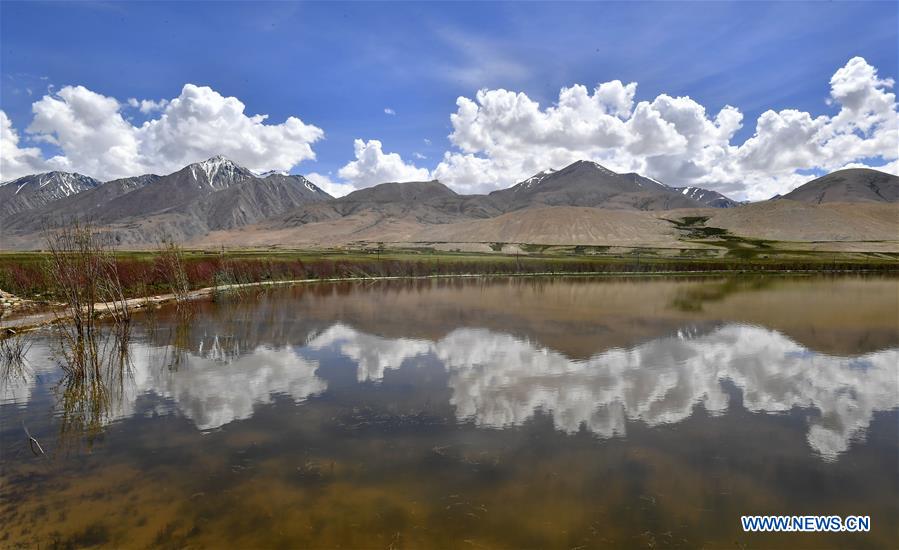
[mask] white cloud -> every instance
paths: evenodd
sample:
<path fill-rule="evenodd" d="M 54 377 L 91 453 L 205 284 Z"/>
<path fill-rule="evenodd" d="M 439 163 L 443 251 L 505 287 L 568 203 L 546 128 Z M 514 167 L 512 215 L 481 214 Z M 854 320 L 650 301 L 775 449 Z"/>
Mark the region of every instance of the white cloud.
<path fill-rule="evenodd" d="M 873 165 L 864 163 L 854 162 L 848 163 L 840 167 L 840 169 L 859 168 L 874 168 L 880 171 L 899 176 L 899 160 L 894 160 L 894 161 L 881 165 Z"/>
<path fill-rule="evenodd" d="M 33 147 L 19 147 L 19 136 L 5 112 L 0 109 L 0 182 L 5 182 L 33 173 L 45 171 L 47 166 L 41 155 L 40 149 Z"/>
<path fill-rule="evenodd" d="M 387 108 L 384 108 L 384 113 L 388 115 L 395 116 L 396 114 L 395 110 L 389 107 L 385 107 Z"/>
<path fill-rule="evenodd" d="M 414 152 L 413 155 L 413 157 L 420 160 L 424 160 L 428 158 L 428 157 L 418 152 Z"/>
<path fill-rule="evenodd" d="M 139 109 L 141 113 L 148 114 L 157 111 L 163 110 L 168 104 L 168 100 L 162 99 L 158 101 L 148 100 L 138 100 L 135 98 L 129 98 L 127 102 L 130 107 Z"/>
<path fill-rule="evenodd" d="M 697 185 L 721 191 L 738 199 L 762 199 L 791 190 L 809 179 L 798 171 L 812 169 L 827 171 L 864 163 L 895 172 L 899 149 L 899 119 L 892 79 L 879 77 L 876 68 L 857 56 L 833 73 L 829 101 L 836 114 L 817 115 L 793 109 L 765 112 L 754 122 L 755 133 L 741 144 L 733 138 L 744 122 L 741 110 L 727 105 L 714 114 L 692 98 L 661 94 L 651 100 L 636 101 L 637 84 L 614 80 L 589 88 L 578 84 L 561 89 L 556 103 L 543 107 L 524 93 L 500 89 L 481 89 L 473 99 L 459 97 L 451 117 L 450 149 L 432 172 L 402 159 L 398 153 L 384 153 L 380 140 L 354 140 L 355 158 L 337 172 L 340 182 L 316 173 L 323 188 L 335 194 L 390 181 L 439 179 L 460 192 L 485 192 L 509 186 L 547 168 L 560 168 L 580 158 L 597 161 L 618 172 L 636 171 L 674 186 Z M 102 179 L 149 173 L 166 173 L 220 153 L 255 171 L 290 170 L 300 162 L 316 157 L 311 145 L 323 138 L 323 131 L 292 116 L 280 124 L 267 123 L 267 115 L 248 115 L 238 98 L 223 96 L 211 88 L 186 84 L 177 98 L 154 100 L 130 98 L 124 104 L 80 86 L 66 86 L 54 94 L 51 84 L 46 95 L 33 104 L 34 119 L 26 130 L 35 140 L 57 145 L 61 153 L 46 160 L 37 147 L 20 148 L 18 135 L 4 113 L 0 175 L 4 180 L 46 169 L 76 171 Z M 122 115 L 123 108 L 137 109 L 152 118 L 136 126 Z M 415 159 L 424 160 L 426 155 L 414 153 Z M 383 112 L 396 114 L 389 106 Z"/>
<path fill-rule="evenodd" d="M 387 182 L 422 181 L 430 179 L 429 171 L 404 162 L 398 153 L 384 153 L 382 149 L 382 143 L 377 140 L 364 141 L 357 138 L 354 142 L 355 160 L 348 163 L 337 172 L 339 176 L 357 189 Z"/>
<path fill-rule="evenodd" d="M 315 158 L 311 145 L 323 137 L 323 130 L 292 116 L 278 124 L 266 123 L 267 115 L 246 115 L 244 104 L 236 98 L 223 96 L 211 88 L 186 84 L 177 98 L 156 101 L 131 98 L 125 104 L 146 114 L 159 113 L 137 127 L 122 116 L 123 105 L 114 98 L 104 96 L 81 86 L 66 86 L 57 93 L 49 93 L 32 105 L 34 117 L 27 130 L 35 139 L 58 146 L 62 153 L 45 161 L 47 166 L 57 169 L 80 172 L 103 180 L 147 173 L 170 173 L 190 163 L 221 154 L 254 171 L 273 170 L 289 170 L 302 161 Z M 17 149 L 17 140 L 7 140 L 4 133 L 3 164 L 11 175 L 23 165 L 23 158 L 34 158 L 36 149 Z M 12 130 L 8 120 L 4 124 L 4 132 Z"/>
<path fill-rule="evenodd" d="M 49 163 L 63 170 L 79 172 L 101 179 L 129 176 L 146 172 L 141 157 L 138 130 L 123 118 L 120 113 L 121 106 L 117 100 L 95 93 L 82 86 L 65 86 L 56 95 L 46 95 L 32 105 L 34 117 L 27 131 L 37 139 L 56 145 L 62 150 L 62 154 L 50 158 Z"/>
<path fill-rule="evenodd" d="M 450 116 L 453 130 L 449 137 L 456 150 L 446 152 L 434 175 L 460 192 L 486 191 L 511 185 L 547 168 L 560 168 L 576 159 L 591 159 L 618 171 L 637 171 L 671 185 L 697 185 L 719 190 L 739 198 L 760 199 L 788 191 L 809 179 L 796 171 L 811 168 L 830 171 L 863 159 L 878 158 L 889 168 L 899 155 L 899 121 L 892 79 L 879 78 L 876 69 L 858 56 L 836 71 L 831 80 L 831 103 L 840 107 L 836 116 L 816 115 L 792 109 L 764 112 L 756 122 L 754 135 L 741 144 L 733 143 L 733 137 L 743 124 L 743 113 L 729 105 L 713 115 L 692 98 L 660 95 L 651 101 L 634 102 L 636 84 L 616 80 L 599 84 L 591 91 L 581 84 L 561 89 L 556 103 L 544 108 L 523 93 L 499 89 L 481 89 L 473 99 L 458 97 L 456 112 Z"/>
<path fill-rule="evenodd" d="M 479 157 L 472 154 L 462 154 L 446 152 L 442 160 L 435 169 L 433 174 L 434 178 L 452 187 L 458 192 L 466 194 L 477 193 L 486 193 L 497 188 L 503 187 L 508 173 L 514 173 L 518 168 L 505 166 L 501 160 L 495 160 Z"/>
<path fill-rule="evenodd" d="M 301 161 L 316 158 L 311 145 L 323 137 L 324 133 L 320 128 L 303 123 L 301 119 L 290 116 L 281 124 L 266 124 L 267 115 L 246 116 L 244 104 L 234 97 L 224 97 L 210 88 L 186 84 L 179 97 L 170 101 L 159 118 L 146 122 L 140 129 L 149 157 L 167 161 L 171 169 L 176 169 L 194 161 L 221 154 L 252 170 L 289 170 Z"/>
<path fill-rule="evenodd" d="M 895 98 L 893 94 L 884 94 L 881 89 L 894 87 L 894 79 L 882 79 L 878 78 L 876 69 L 860 57 L 854 57 L 843 67 L 838 70 L 831 79 L 831 97 L 843 106 L 847 112 L 888 116 L 895 111 Z"/>
<path fill-rule="evenodd" d="M 320 188 L 329 194 L 334 197 L 341 197 L 346 195 L 355 190 L 355 189 L 351 184 L 338 182 L 333 181 L 329 175 L 321 174 L 316 172 L 312 172 L 305 175 L 306 178 Z"/>

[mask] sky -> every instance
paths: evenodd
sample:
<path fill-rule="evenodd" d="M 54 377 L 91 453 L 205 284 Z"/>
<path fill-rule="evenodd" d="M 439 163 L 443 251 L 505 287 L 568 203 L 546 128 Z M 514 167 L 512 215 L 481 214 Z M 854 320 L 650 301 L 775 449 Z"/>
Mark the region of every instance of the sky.
<path fill-rule="evenodd" d="M 103 180 L 149 173 L 166 174 L 219 153 L 255 171 L 276 170 L 305 175 L 335 195 L 383 182 L 437 179 L 464 193 L 481 193 L 509 186 L 547 168 L 558 169 L 578 159 L 591 159 L 617 171 L 636 171 L 674 186 L 694 185 L 717 190 L 738 199 L 761 199 L 790 190 L 814 177 L 842 167 L 865 165 L 897 173 L 899 126 L 894 85 L 897 74 L 899 3 L 630 2 L 558 3 L 26 2 L 2 1 L 0 15 L 0 182 L 47 170 L 75 171 Z"/>

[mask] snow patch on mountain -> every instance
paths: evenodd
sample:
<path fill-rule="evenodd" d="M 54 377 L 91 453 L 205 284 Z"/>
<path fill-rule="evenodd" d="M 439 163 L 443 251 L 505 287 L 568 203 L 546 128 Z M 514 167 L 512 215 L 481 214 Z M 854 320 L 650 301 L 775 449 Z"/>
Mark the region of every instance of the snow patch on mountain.
<path fill-rule="evenodd" d="M 554 173 L 557 170 L 551 169 L 544 170 L 525 180 L 521 184 L 517 189 L 520 190 L 528 189 L 535 185 L 539 184 L 541 182 L 548 176 Z"/>
<path fill-rule="evenodd" d="M 275 175 L 288 176 L 290 172 L 283 170 L 269 170 L 262 172 L 253 172 L 256 177 L 265 179 L 264 178 Z"/>
<path fill-rule="evenodd" d="M 207 160 L 190 165 L 192 177 L 198 181 L 204 179 L 209 186 L 217 190 L 226 188 L 232 185 L 253 177 L 252 172 L 238 165 L 232 161 L 220 155 L 218 155 Z M 201 173 L 204 177 L 200 177 Z"/>

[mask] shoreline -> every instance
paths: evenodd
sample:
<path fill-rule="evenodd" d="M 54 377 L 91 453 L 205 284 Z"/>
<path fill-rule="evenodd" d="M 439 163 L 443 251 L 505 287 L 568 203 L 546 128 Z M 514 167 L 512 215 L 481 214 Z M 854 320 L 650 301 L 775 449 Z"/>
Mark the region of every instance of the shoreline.
<path fill-rule="evenodd" d="M 816 270 L 784 269 L 780 270 L 717 270 L 630 272 L 542 272 L 486 274 L 482 273 L 471 273 L 395 276 L 365 276 L 322 278 L 311 278 L 243 283 L 206 287 L 189 291 L 186 296 L 186 301 L 196 301 L 211 297 L 219 293 L 227 293 L 245 289 L 305 285 L 303 284 L 378 281 L 496 278 L 523 278 L 564 277 L 568 278 L 691 277 L 752 276 L 806 276 L 823 275 L 878 274 L 886 276 L 899 276 L 899 270 Z M 49 307 L 43 311 L 12 317 L 6 320 L 0 319 L 0 338 L 22 332 L 27 332 L 50 326 L 69 317 L 62 312 Z M 131 313 L 145 311 L 149 306 L 158 307 L 177 301 L 174 292 L 126 299 L 125 306 Z M 102 317 L 111 307 L 111 302 L 95 303 L 95 309 Z"/>

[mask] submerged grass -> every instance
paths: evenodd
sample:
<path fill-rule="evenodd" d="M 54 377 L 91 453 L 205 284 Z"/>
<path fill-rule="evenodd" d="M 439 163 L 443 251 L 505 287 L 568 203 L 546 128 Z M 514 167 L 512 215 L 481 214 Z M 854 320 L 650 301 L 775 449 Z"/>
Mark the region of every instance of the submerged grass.
<path fill-rule="evenodd" d="M 28 334 L 19 332 L 12 331 L 0 338 L 0 365 L 4 366 L 23 363 L 26 355 L 32 344 Z"/>

